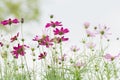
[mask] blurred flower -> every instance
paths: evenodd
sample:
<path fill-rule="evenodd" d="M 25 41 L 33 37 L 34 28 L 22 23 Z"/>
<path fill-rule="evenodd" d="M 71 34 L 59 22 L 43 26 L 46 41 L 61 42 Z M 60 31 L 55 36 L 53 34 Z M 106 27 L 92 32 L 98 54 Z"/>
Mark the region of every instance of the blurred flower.
<path fill-rule="evenodd" d="M 73 46 L 69 49 L 71 49 L 71 51 L 76 52 L 80 50 L 81 49 L 77 48 L 77 46 Z"/>
<path fill-rule="evenodd" d="M 54 31 L 53 29 L 54 35 L 64 35 L 64 34 L 69 32 L 70 31 L 66 28 L 67 29 L 63 29 L 63 27 L 61 27 L 60 31 L 57 27 Z"/>
<path fill-rule="evenodd" d="M 106 26 L 101 26 L 100 24 L 97 30 L 96 29 L 96 34 L 100 34 L 101 38 L 105 37 L 106 39 L 107 37 L 107 35 L 111 35 L 112 34 L 108 32 L 110 28 Z"/>
<path fill-rule="evenodd" d="M 90 23 L 89 22 L 85 22 L 84 25 L 85 29 L 88 29 L 90 25 Z"/>
<path fill-rule="evenodd" d="M 86 30 L 87 36 L 90 37 L 95 37 L 95 33 L 88 30 Z"/>
<path fill-rule="evenodd" d="M 41 53 L 40 54 L 38 57 L 38 60 L 43 59 L 46 57 L 47 53 L 45 52 Z"/>
<path fill-rule="evenodd" d="M 58 58 L 60 61 L 65 61 L 66 60 L 66 56 L 68 55 L 64 54 L 62 56 Z"/>
<path fill-rule="evenodd" d="M 18 46 L 14 46 L 13 49 L 15 49 L 11 52 L 15 58 L 18 58 L 19 55 L 24 56 L 25 54 L 25 48 L 29 48 L 29 46 L 23 45 L 18 44 Z"/>
<path fill-rule="evenodd" d="M 49 37 L 48 35 L 46 36 L 42 36 L 44 37 L 40 39 L 39 44 L 39 45 L 43 45 L 47 47 L 48 49 L 50 45 L 51 47 L 53 45 L 52 41 Z"/>
<path fill-rule="evenodd" d="M 77 63 L 76 62 L 74 66 L 79 68 L 85 65 L 85 64 L 79 61 Z"/>
<path fill-rule="evenodd" d="M 16 35 L 11 38 L 11 42 L 13 42 L 18 39 L 17 38 L 19 35 L 19 33 L 17 33 L 17 35 Z"/>
<path fill-rule="evenodd" d="M 36 35 L 33 40 L 33 41 L 37 41 L 41 39 L 41 37 L 40 37 L 37 35 Z"/>
<path fill-rule="evenodd" d="M 39 44 L 40 45 L 47 46 L 45 47 L 50 48 L 48 47 L 53 45 L 52 41 L 53 42 L 49 37 L 48 35 L 44 35 L 41 37 L 40 37 L 36 35 L 33 40 L 33 41 L 37 41 Z"/>
<path fill-rule="evenodd" d="M 0 44 L 1 48 L 3 45 L 3 43 L 1 41 Z"/>
<path fill-rule="evenodd" d="M 69 38 L 65 38 L 64 36 L 60 37 L 56 37 L 51 40 L 56 43 L 60 43 L 64 41 L 68 41 Z"/>
<path fill-rule="evenodd" d="M 54 27 L 55 28 L 57 26 L 62 26 L 61 22 L 55 21 L 56 22 L 51 21 L 50 23 L 47 23 L 45 27 L 47 28 L 50 27 Z"/>
<path fill-rule="evenodd" d="M 14 19 L 13 18 L 12 23 L 18 24 L 16 23 L 19 23 L 18 19 Z"/>
<path fill-rule="evenodd" d="M 112 61 L 118 57 L 120 56 L 120 53 L 115 56 L 112 56 L 112 55 L 108 53 L 109 54 L 104 55 L 104 58 L 108 60 Z"/>
<path fill-rule="evenodd" d="M 87 48 L 93 49 L 93 48 L 97 45 L 92 42 L 90 42 L 86 44 Z"/>
<path fill-rule="evenodd" d="M 18 19 L 14 19 L 12 20 L 9 18 L 10 19 L 1 21 L 1 24 L 4 25 L 9 25 L 7 24 L 11 25 L 13 23 L 17 24 L 18 23 L 19 23 Z"/>

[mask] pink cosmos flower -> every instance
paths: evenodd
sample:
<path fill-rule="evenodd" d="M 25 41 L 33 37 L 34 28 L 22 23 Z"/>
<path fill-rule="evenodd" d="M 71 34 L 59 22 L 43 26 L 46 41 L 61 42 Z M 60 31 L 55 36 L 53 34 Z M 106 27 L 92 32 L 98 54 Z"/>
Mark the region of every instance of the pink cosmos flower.
<path fill-rule="evenodd" d="M 41 39 L 41 37 L 40 37 L 37 35 L 36 35 L 33 40 L 33 41 L 37 41 Z"/>
<path fill-rule="evenodd" d="M 44 36 L 41 40 L 40 38 L 39 45 L 47 46 L 45 47 L 50 48 L 48 47 L 53 45 L 52 40 L 48 37 L 50 36 Z"/>
<path fill-rule="evenodd" d="M 78 47 L 74 45 L 73 47 L 72 45 L 71 49 L 70 47 L 71 51 L 76 52 L 80 50 L 80 48 L 76 48 Z"/>
<path fill-rule="evenodd" d="M 51 40 L 52 41 L 56 43 L 60 43 L 64 41 L 68 41 L 69 38 L 65 38 L 64 36 L 60 37 L 56 37 Z"/>
<path fill-rule="evenodd" d="M 47 28 L 50 27 L 62 26 L 61 22 L 55 21 L 56 22 L 51 21 L 50 23 L 47 23 L 45 27 Z"/>
<path fill-rule="evenodd" d="M 7 20 L 5 20 L 1 21 L 1 24 L 4 25 L 9 25 L 7 24 L 11 25 L 13 23 L 17 24 L 18 23 L 19 23 L 18 19 L 12 19 L 14 20 L 9 19 Z"/>
<path fill-rule="evenodd" d="M 5 25 L 9 24 L 9 20 L 3 20 L 5 21 L 1 21 L 2 26 L 3 25 Z"/>
<path fill-rule="evenodd" d="M 45 52 L 41 53 L 40 54 L 38 57 L 38 60 L 43 59 L 46 57 L 47 53 Z"/>
<path fill-rule="evenodd" d="M 97 45 L 92 42 L 90 42 L 86 44 L 87 48 L 93 49 L 93 48 Z"/>
<path fill-rule="evenodd" d="M 67 29 L 63 29 L 63 27 L 61 27 L 60 31 L 57 27 L 54 31 L 53 29 L 54 35 L 64 35 L 64 34 L 69 32 L 70 31 L 66 28 Z"/>
<path fill-rule="evenodd" d="M 85 22 L 84 25 L 85 29 L 88 29 L 90 25 L 90 23 L 89 22 Z"/>
<path fill-rule="evenodd" d="M 13 49 L 15 49 L 11 52 L 15 58 L 18 58 L 19 55 L 24 56 L 25 54 L 25 48 L 29 48 L 29 46 L 23 45 L 18 44 L 18 46 L 14 46 Z"/>
<path fill-rule="evenodd" d="M 3 45 L 3 43 L 1 41 L 0 44 L 1 48 Z"/>
<path fill-rule="evenodd" d="M 110 28 L 106 26 L 101 26 L 100 24 L 97 30 L 96 29 L 96 34 L 100 34 L 100 37 L 103 38 L 103 37 L 107 38 L 107 35 L 111 35 L 112 34 L 108 32 Z"/>
<path fill-rule="evenodd" d="M 77 63 L 76 62 L 74 66 L 79 68 L 85 65 L 85 64 L 79 61 Z"/>
<path fill-rule="evenodd" d="M 50 48 L 48 47 L 53 45 L 52 41 L 53 42 L 48 35 L 44 35 L 41 37 L 40 37 L 36 35 L 34 39 L 32 40 L 35 41 L 36 41 L 40 44 L 38 45 L 47 46 L 45 47 Z"/>
<path fill-rule="evenodd" d="M 17 41 L 17 39 L 19 35 L 19 33 L 16 34 L 18 35 L 16 35 L 11 38 L 11 42 L 14 42 L 16 39 Z"/>
<path fill-rule="evenodd" d="M 108 60 L 112 61 L 118 57 L 120 56 L 120 53 L 115 56 L 110 55 L 112 54 L 106 53 L 108 54 L 104 55 L 104 58 Z"/>
<path fill-rule="evenodd" d="M 95 33 L 88 30 L 86 30 L 87 36 L 90 37 L 95 37 Z"/>
<path fill-rule="evenodd" d="M 68 55 L 64 54 L 62 56 L 58 58 L 60 61 L 65 61 L 67 57 L 66 56 Z"/>
<path fill-rule="evenodd" d="M 14 19 L 13 18 L 12 23 L 18 24 L 16 23 L 19 23 L 18 19 Z"/>

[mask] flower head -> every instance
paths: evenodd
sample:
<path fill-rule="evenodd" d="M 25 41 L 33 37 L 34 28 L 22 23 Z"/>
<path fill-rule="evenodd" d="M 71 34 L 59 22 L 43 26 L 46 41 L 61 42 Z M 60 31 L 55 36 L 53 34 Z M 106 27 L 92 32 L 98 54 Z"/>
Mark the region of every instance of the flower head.
<path fill-rule="evenodd" d="M 62 26 L 61 22 L 55 21 L 56 22 L 51 21 L 50 23 L 47 23 L 45 27 L 47 28 L 50 27 Z"/>
<path fill-rule="evenodd" d="M 58 58 L 60 61 L 65 61 L 67 57 L 66 56 L 68 55 L 64 54 L 62 56 Z"/>
<path fill-rule="evenodd" d="M 77 62 L 76 62 L 74 66 L 79 68 L 85 65 L 85 64 L 79 61 Z"/>
<path fill-rule="evenodd" d="M 91 42 L 90 42 L 86 44 L 87 48 L 93 49 L 96 45 L 95 43 Z"/>
<path fill-rule="evenodd" d="M 19 33 L 17 33 L 17 35 L 16 35 L 11 38 L 11 42 L 13 42 L 18 39 L 17 38 L 19 35 Z"/>
<path fill-rule="evenodd" d="M 41 53 L 40 54 L 38 57 L 39 61 L 41 59 L 44 59 L 46 57 L 47 53 L 45 52 Z"/>
<path fill-rule="evenodd" d="M 33 40 L 34 41 L 38 41 L 42 38 L 40 37 L 37 35 L 36 35 Z"/>
<path fill-rule="evenodd" d="M 1 48 L 3 45 L 3 43 L 1 41 L 0 44 Z"/>
<path fill-rule="evenodd" d="M 64 35 L 64 34 L 69 32 L 70 31 L 66 28 L 65 30 L 62 26 L 61 29 L 56 28 L 54 31 L 53 29 L 54 35 Z"/>
<path fill-rule="evenodd" d="M 69 38 L 65 38 L 64 36 L 60 37 L 56 37 L 51 40 L 52 41 L 56 43 L 60 43 L 64 41 L 68 41 Z"/>
<path fill-rule="evenodd" d="M 14 20 L 9 19 L 7 20 L 5 20 L 1 21 L 1 24 L 4 25 L 9 25 L 7 24 L 11 25 L 12 23 L 16 24 L 19 23 L 18 19 L 12 19 Z"/>
<path fill-rule="evenodd" d="M 108 60 L 112 61 L 118 57 L 120 56 L 120 53 L 115 56 L 110 55 L 112 54 L 106 53 L 108 54 L 104 55 L 104 58 Z"/>
<path fill-rule="evenodd" d="M 48 47 L 53 45 L 52 41 L 53 42 L 48 35 L 44 35 L 41 37 L 40 37 L 36 35 L 34 39 L 32 40 L 35 41 L 36 41 L 40 44 L 38 45 L 47 46 L 45 47 L 50 48 Z"/>
<path fill-rule="evenodd" d="M 107 38 L 107 35 L 111 35 L 112 34 L 108 32 L 110 28 L 106 26 L 101 26 L 100 24 L 97 30 L 96 29 L 96 34 L 100 34 L 100 37 L 103 38 L 103 37 Z"/>
<path fill-rule="evenodd" d="M 90 37 L 95 37 L 95 33 L 88 30 L 86 30 L 87 36 Z"/>
<path fill-rule="evenodd" d="M 73 46 L 69 49 L 71 49 L 71 51 L 76 52 L 80 50 L 81 49 L 77 48 L 77 46 Z"/>
<path fill-rule="evenodd" d="M 24 56 L 25 54 L 25 48 L 29 48 L 29 46 L 23 45 L 18 44 L 18 46 L 14 46 L 13 49 L 15 49 L 11 52 L 15 58 L 18 58 L 19 55 Z"/>
<path fill-rule="evenodd" d="M 89 22 L 85 22 L 84 25 L 85 29 L 88 29 L 90 25 L 90 23 Z"/>

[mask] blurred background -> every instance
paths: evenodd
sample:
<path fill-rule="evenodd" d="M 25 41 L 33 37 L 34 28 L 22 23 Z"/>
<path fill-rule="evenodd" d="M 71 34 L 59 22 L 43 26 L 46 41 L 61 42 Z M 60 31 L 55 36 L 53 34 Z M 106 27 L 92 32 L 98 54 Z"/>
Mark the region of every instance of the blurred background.
<path fill-rule="evenodd" d="M 110 37 L 111 43 L 111 45 L 109 49 L 111 53 L 118 53 L 120 50 L 120 41 L 116 41 L 116 37 L 120 37 L 120 9 L 119 9 L 120 7 L 119 2 L 120 4 L 120 0 L 0 0 L 0 20 L 6 19 L 10 17 L 15 18 L 13 17 L 19 18 L 23 17 L 25 19 L 24 30 L 26 36 L 33 36 L 41 33 L 42 28 L 44 28 L 45 24 L 50 21 L 49 17 L 52 13 L 54 15 L 54 19 L 63 22 L 64 26 L 70 29 L 70 32 L 68 36 L 70 37 L 69 45 L 70 44 L 78 44 L 83 36 L 83 23 L 86 22 L 90 22 L 91 26 L 95 26 L 101 24 L 106 25 L 111 28 L 112 37 Z M 5 31 L 7 31 L 5 27 L 1 26 L 0 27 L 1 29 Z M 19 30 L 19 28 L 15 28 L 14 30 Z M 112 48 L 115 47 L 115 49 Z"/>

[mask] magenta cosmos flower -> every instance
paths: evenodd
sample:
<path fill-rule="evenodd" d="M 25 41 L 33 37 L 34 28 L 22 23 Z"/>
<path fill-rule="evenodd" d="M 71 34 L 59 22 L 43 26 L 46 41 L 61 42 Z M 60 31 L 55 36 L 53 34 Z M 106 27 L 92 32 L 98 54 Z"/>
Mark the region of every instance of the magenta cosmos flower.
<path fill-rule="evenodd" d="M 17 41 L 17 39 L 19 35 L 19 33 L 16 34 L 18 35 L 16 35 L 11 38 L 11 42 L 14 42 L 16 39 Z"/>
<path fill-rule="evenodd" d="M 36 41 L 40 44 L 38 45 L 46 46 L 48 49 L 50 45 L 51 47 L 53 45 L 52 41 L 48 35 L 43 35 L 42 37 L 36 36 L 35 37 L 33 40 L 34 41 Z"/>
<path fill-rule="evenodd" d="M 66 38 L 63 36 L 61 37 L 56 37 L 51 40 L 52 41 L 56 43 L 60 43 L 64 41 L 68 41 L 69 39 L 70 38 Z"/>
<path fill-rule="evenodd" d="M 62 26 L 61 22 L 55 21 L 56 22 L 51 21 L 50 23 L 47 23 L 45 27 L 47 28 L 50 27 Z"/>
<path fill-rule="evenodd" d="M 46 57 L 47 53 L 45 52 L 41 53 L 40 54 L 38 57 L 38 60 L 43 59 Z"/>
<path fill-rule="evenodd" d="M 3 45 L 3 43 L 1 41 L 0 44 L 1 48 Z"/>
<path fill-rule="evenodd" d="M 86 29 L 87 36 L 90 37 L 95 37 L 95 33 L 91 31 L 87 30 Z"/>
<path fill-rule="evenodd" d="M 23 45 L 18 44 L 18 46 L 14 46 L 13 49 L 15 49 L 11 52 L 15 58 L 18 58 L 19 55 L 24 56 L 25 54 L 25 48 L 29 48 L 29 46 Z"/>
<path fill-rule="evenodd" d="M 120 56 L 120 53 L 115 56 L 110 55 L 112 54 L 106 53 L 108 54 L 104 55 L 104 58 L 108 60 L 112 61 L 118 57 Z"/>
<path fill-rule="evenodd" d="M 106 26 L 101 26 L 100 24 L 97 30 L 96 29 L 96 34 L 100 34 L 100 37 L 103 38 L 103 37 L 107 38 L 107 35 L 111 35 L 112 34 L 108 32 L 110 28 Z"/>
<path fill-rule="evenodd" d="M 64 34 L 69 32 L 70 31 L 66 28 L 65 30 L 62 26 L 61 29 L 56 28 L 54 31 L 53 29 L 54 35 L 64 35 Z"/>
<path fill-rule="evenodd" d="M 5 20 L 1 21 L 1 24 L 4 25 L 9 25 L 7 24 L 11 25 L 12 23 L 16 24 L 19 23 L 18 19 L 12 19 L 14 20 L 9 19 L 7 20 Z"/>

